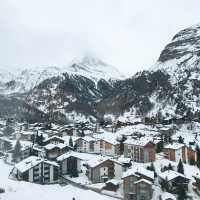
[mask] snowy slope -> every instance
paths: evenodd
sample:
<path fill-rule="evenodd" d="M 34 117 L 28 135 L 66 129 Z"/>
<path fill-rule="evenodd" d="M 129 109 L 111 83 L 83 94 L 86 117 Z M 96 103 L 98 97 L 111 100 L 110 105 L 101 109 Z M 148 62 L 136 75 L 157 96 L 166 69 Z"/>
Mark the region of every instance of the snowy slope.
<path fill-rule="evenodd" d="M 101 200 L 111 200 L 115 198 L 113 198 L 104 196 L 92 191 L 88 190 L 83 190 L 70 185 L 63 187 L 59 185 L 41 185 L 29 183 L 21 181 L 22 182 L 10 180 L 8 178 L 10 172 L 12 168 L 11 166 L 7 165 L 0 159 L 0 187 L 1 187 L 5 188 L 6 192 L 4 194 L 0 194 L 0 199 L 11 200 L 40 200 L 38 199 L 48 200 L 63 199 L 72 200 L 73 196 L 76 200 L 86 200 L 90 199 Z"/>
<path fill-rule="evenodd" d="M 68 73 L 70 75 L 78 75 L 83 76 L 92 80 L 96 82 L 101 79 L 109 80 L 109 79 L 113 80 L 125 78 L 115 67 L 111 66 L 96 58 L 92 57 L 83 57 L 82 59 L 74 60 L 70 64 L 66 66 L 62 66 L 38 67 L 25 69 L 17 73 L 15 72 L 8 72 L 5 70 L 0 71 L 0 82 L 7 83 L 0 86 L 0 93 L 8 94 L 15 93 L 21 93 L 26 92 L 33 88 L 41 82 L 49 78 L 56 76 L 60 76 L 64 73 Z"/>

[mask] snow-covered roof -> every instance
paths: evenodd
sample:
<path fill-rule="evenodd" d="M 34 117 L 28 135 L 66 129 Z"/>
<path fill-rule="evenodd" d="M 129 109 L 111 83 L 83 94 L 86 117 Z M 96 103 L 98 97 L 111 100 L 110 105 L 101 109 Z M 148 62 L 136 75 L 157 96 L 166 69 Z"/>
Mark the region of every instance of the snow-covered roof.
<path fill-rule="evenodd" d="M 126 158 L 122 156 L 118 158 L 118 161 L 121 163 L 130 163 L 131 162 L 131 158 Z"/>
<path fill-rule="evenodd" d="M 71 152 L 66 153 L 62 155 L 57 158 L 57 161 L 62 161 L 70 157 L 74 157 L 80 159 L 81 160 L 85 160 L 85 157 L 80 153 L 71 151 Z"/>
<path fill-rule="evenodd" d="M 62 161 L 66 159 L 71 156 L 73 156 L 79 159 L 86 161 L 88 161 L 97 157 L 96 156 L 95 154 L 82 153 L 71 151 L 68 152 L 62 155 L 57 158 L 58 161 Z"/>
<path fill-rule="evenodd" d="M 166 171 L 159 174 L 159 177 L 165 180 L 168 179 L 166 180 L 170 181 L 178 177 L 181 177 L 186 178 L 184 175 L 175 171 L 169 170 Z"/>
<path fill-rule="evenodd" d="M 110 180 L 109 180 L 105 183 L 111 183 L 116 186 L 120 184 L 122 181 L 123 180 L 116 179 L 112 179 Z"/>
<path fill-rule="evenodd" d="M 110 159 L 107 157 L 99 156 L 95 158 L 88 161 L 87 163 L 89 167 L 93 168 L 108 160 Z"/>
<path fill-rule="evenodd" d="M 65 140 L 61 137 L 55 135 L 55 136 L 50 137 L 45 140 L 45 142 L 50 141 L 48 140 L 56 139 L 63 140 L 63 141 Z"/>
<path fill-rule="evenodd" d="M 84 136 L 86 137 L 79 138 L 87 142 L 95 141 L 95 138 L 88 136 Z"/>
<path fill-rule="evenodd" d="M 47 163 L 51 165 L 57 166 L 59 165 L 55 162 L 49 161 L 39 157 L 33 156 L 31 156 L 23 160 L 15 165 L 15 168 L 21 172 L 22 173 L 34 167 L 35 166 L 36 166 L 42 162 L 43 162 Z"/>
<path fill-rule="evenodd" d="M 181 148 L 186 145 L 178 143 L 172 143 L 174 144 L 169 144 L 164 147 L 164 148 L 168 149 L 172 149 L 176 150 Z"/>
<path fill-rule="evenodd" d="M 47 145 L 44 147 L 46 150 L 51 150 L 55 148 L 63 149 L 64 148 L 69 146 L 66 144 L 61 143 L 55 144 L 51 144 L 51 143 Z M 70 148 L 71 148 L 71 147 L 70 146 Z"/>
<path fill-rule="evenodd" d="M 132 168 L 127 171 L 123 174 L 123 178 L 133 175 L 136 176 L 134 175 L 139 176 L 136 174 L 140 174 L 145 176 L 151 179 L 154 179 L 154 172 L 146 169 L 147 168 L 141 167 L 136 167 Z"/>
<path fill-rule="evenodd" d="M 141 179 L 135 182 L 135 184 L 137 184 L 143 182 L 148 183 L 146 184 L 152 185 L 152 182 L 145 179 Z"/>
<path fill-rule="evenodd" d="M 164 192 L 161 194 L 162 200 L 170 200 L 168 199 L 172 200 L 176 200 L 176 198 L 173 194 L 166 192 Z"/>
<path fill-rule="evenodd" d="M 105 132 L 101 134 L 98 134 L 94 135 L 94 138 L 97 140 L 102 140 L 113 145 L 115 145 L 119 144 L 119 141 L 117 141 L 117 137 L 119 137 L 119 134 L 110 133 L 106 132 Z"/>
<path fill-rule="evenodd" d="M 154 143 L 150 140 L 151 139 L 147 137 L 143 137 L 139 139 L 128 138 L 124 143 L 125 144 L 133 145 L 138 146 L 145 146 L 150 142 Z"/>

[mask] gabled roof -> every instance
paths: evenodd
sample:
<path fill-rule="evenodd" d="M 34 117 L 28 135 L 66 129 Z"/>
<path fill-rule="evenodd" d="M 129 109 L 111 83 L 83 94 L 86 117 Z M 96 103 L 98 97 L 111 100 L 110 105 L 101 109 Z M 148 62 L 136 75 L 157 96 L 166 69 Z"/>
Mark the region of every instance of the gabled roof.
<path fill-rule="evenodd" d="M 159 174 L 159 177 L 165 180 L 168 179 L 166 180 L 170 181 L 178 177 L 183 177 L 181 178 L 189 179 L 187 178 L 182 174 L 175 171 L 169 170 L 166 171 Z"/>
<path fill-rule="evenodd" d="M 81 160 L 85 160 L 85 158 L 83 157 L 81 153 L 75 152 L 70 152 L 66 153 L 62 155 L 57 158 L 57 161 L 62 161 L 70 157 L 74 157 Z"/>
<path fill-rule="evenodd" d="M 147 137 L 141 137 L 143 138 L 138 139 L 140 138 L 136 139 L 130 138 L 125 141 L 124 144 L 126 144 L 138 146 L 145 146 L 149 143 L 153 143 L 153 141 L 152 141 Z"/>
<path fill-rule="evenodd" d="M 61 137 L 55 135 L 51 137 L 46 139 L 44 142 L 46 142 L 50 140 L 55 139 L 62 140 L 64 143 L 64 139 Z"/>
<path fill-rule="evenodd" d="M 171 144 L 169 144 L 164 147 L 166 149 L 170 149 L 177 150 L 183 147 L 184 145 L 185 147 L 185 144 L 175 143 Z"/>
<path fill-rule="evenodd" d="M 73 151 L 70 151 L 62 155 L 57 158 L 57 161 L 62 161 L 72 156 L 82 160 L 84 161 L 88 161 L 95 158 L 97 156 L 93 154 L 82 153 Z"/>
<path fill-rule="evenodd" d="M 138 174 L 145 176 L 153 180 L 154 180 L 154 172 L 151 171 L 146 169 L 147 168 L 141 167 L 135 167 L 130 169 L 124 173 L 123 178 L 127 177 L 132 175 L 140 177 Z"/>
<path fill-rule="evenodd" d="M 135 182 L 135 184 L 137 184 L 143 182 L 148 183 L 146 184 L 152 185 L 152 182 L 145 179 L 141 179 Z"/>
<path fill-rule="evenodd" d="M 31 156 L 23 160 L 15 165 L 15 168 L 22 173 L 23 173 L 32 168 L 43 162 L 48 164 L 53 165 L 58 167 L 58 164 L 55 162 L 49 161 L 39 157 L 33 156 Z"/>
<path fill-rule="evenodd" d="M 99 156 L 95 158 L 88 161 L 87 163 L 90 168 L 94 168 L 108 160 L 110 159 L 107 157 Z"/>
<path fill-rule="evenodd" d="M 89 136 L 85 136 L 85 137 L 78 138 L 81 139 L 87 142 L 95 141 L 95 138 Z"/>
<path fill-rule="evenodd" d="M 55 148 L 64 149 L 62 148 L 68 147 L 72 149 L 72 147 L 70 147 L 66 144 L 61 143 L 55 144 L 50 144 L 52 143 L 49 144 L 44 147 L 46 150 L 51 150 Z"/>

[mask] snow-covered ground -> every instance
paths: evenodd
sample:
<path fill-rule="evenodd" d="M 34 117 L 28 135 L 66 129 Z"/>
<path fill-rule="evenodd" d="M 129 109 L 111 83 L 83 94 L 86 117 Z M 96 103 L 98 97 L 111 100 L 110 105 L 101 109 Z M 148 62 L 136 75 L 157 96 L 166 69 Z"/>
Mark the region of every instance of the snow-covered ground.
<path fill-rule="evenodd" d="M 9 174 L 12 168 L 12 166 L 6 165 L 1 159 L 0 162 L 0 187 L 1 187 L 5 188 L 6 192 L 4 194 L 0 194 L 0 200 L 40 200 L 40 199 L 44 200 L 48 200 L 63 199 L 72 200 L 73 196 L 76 200 L 94 200 L 92 199 L 99 200 L 111 200 L 114 198 L 104 196 L 94 192 L 90 190 L 83 190 L 70 185 L 64 186 L 63 187 L 57 184 L 58 185 L 40 185 L 24 182 L 15 181 L 8 179 Z"/>

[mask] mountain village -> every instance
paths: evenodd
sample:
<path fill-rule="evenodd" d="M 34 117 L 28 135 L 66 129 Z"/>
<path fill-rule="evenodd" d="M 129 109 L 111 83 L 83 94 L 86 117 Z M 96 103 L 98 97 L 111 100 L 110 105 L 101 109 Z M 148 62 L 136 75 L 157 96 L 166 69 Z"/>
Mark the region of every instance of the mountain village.
<path fill-rule="evenodd" d="M 114 67 L 91 55 L 86 55 L 82 58 L 74 61 L 68 65 L 30 67 L 12 71 L 12 67 L 0 70 L 0 200 L 57 200 L 113 200 L 117 199 L 126 200 L 200 200 L 200 194 L 200 37 L 200 23 L 184 29 L 177 33 L 162 51 L 159 58 L 152 67 L 134 74 L 130 77 L 126 77 Z M 59 35 L 61 41 L 65 34 L 76 40 L 79 53 L 79 45 L 95 46 L 97 40 L 102 40 L 96 36 L 93 42 L 89 45 L 89 37 L 95 34 L 87 35 L 76 31 L 75 36 L 67 31 Z M 122 53 L 124 53 L 124 58 L 136 59 L 133 51 L 127 55 L 115 42 L 119 42 L 123 47 L 124 38 L 129 45 L 129 39 L 122 37 L 123 33 L 118 26 L 118 19 L 115 27 L 112 31 L 119 34 L 122 38 L 113 37 L 113 49 L 119 49 L 118 62 Z M 50 58 L 45 54 L 48 49 L 55 50 L 51 46 L 51 36 L 44 33 L 42 40 L 47 39 L 44 49 L 37 49 L 41 57 Z M 138 42 L 142 48 L 153 50 L 140 38 Z M 70 11 L 77 15 L 82 9 L 80 5 L 74 11 Z M 23 43 L 24 35 L 20 36 L 20 41 L 15 50 Z M 132 22 L 125 22 L 122 27 L 127 26 L 132 28 Z M 111 50 L 105 46 L 101 50 L 106 54 Z M 101 27 L 100 20 L 94 21 L 95 27 Z M 25 50 L 34 47 L 34 39 Z M 151 26 L 146 27 L 142 24 L 145 34 Z M 59 45 L 63 44 L 74 43 L 62 40 Z M 103 30 L 102 38 L 106 36 L 107 31 Z M 10 52 L 5 41 L 5 51 Z M 106 29 L 112 28 L 108 21 Z M 142 55 L 142 59 L 146 59 L 149 55 Z M 11 35 L 11 43 L 16 39 Z M 87 38 L 79 40 L 79 35 Z M 34 11 L 34 20 L 38 12 Z M 92 7 L 92 15 L 96 14 Z M 7 28 L 13 33 L 13 28 Z M 53 50 L 50 55 L 54 56 Z M 24 54 L 22 59 L 26 60 Z M 69 51 L 74 51 L 68 47 Z M 9 56 L 9 61 L 13 59 Z M 87 27 L 93 29 L 97 28 Z"/>
<path fill-rule="evenodd" d="M 194 199 L 200 198 L 200 135 L 197 130 L 200 128 L 198 122 L 182 123 L 149 123 L 148 120 L 137 120 L 133 123 L 127 122 L 124 117 L 119 121 L 105 121 L 100 123 L 78 122 L 63 126 L 55 124 L 37 123 L 32 124 L 26 123 L 20 123 L 12 118 L 1 120 L 0 153 L 4 165 L 14 166 L 8 175 L 9 179 L 16 181 L 23 181 L 42 185 L 53 184 L 61 186 L 71 184 L 75 187 L 94 191 L 103 195 L 119 199 L 132 200 L 149 200 L 153 199 L 166 200 L 183 199 L 187 197 Z"/>

